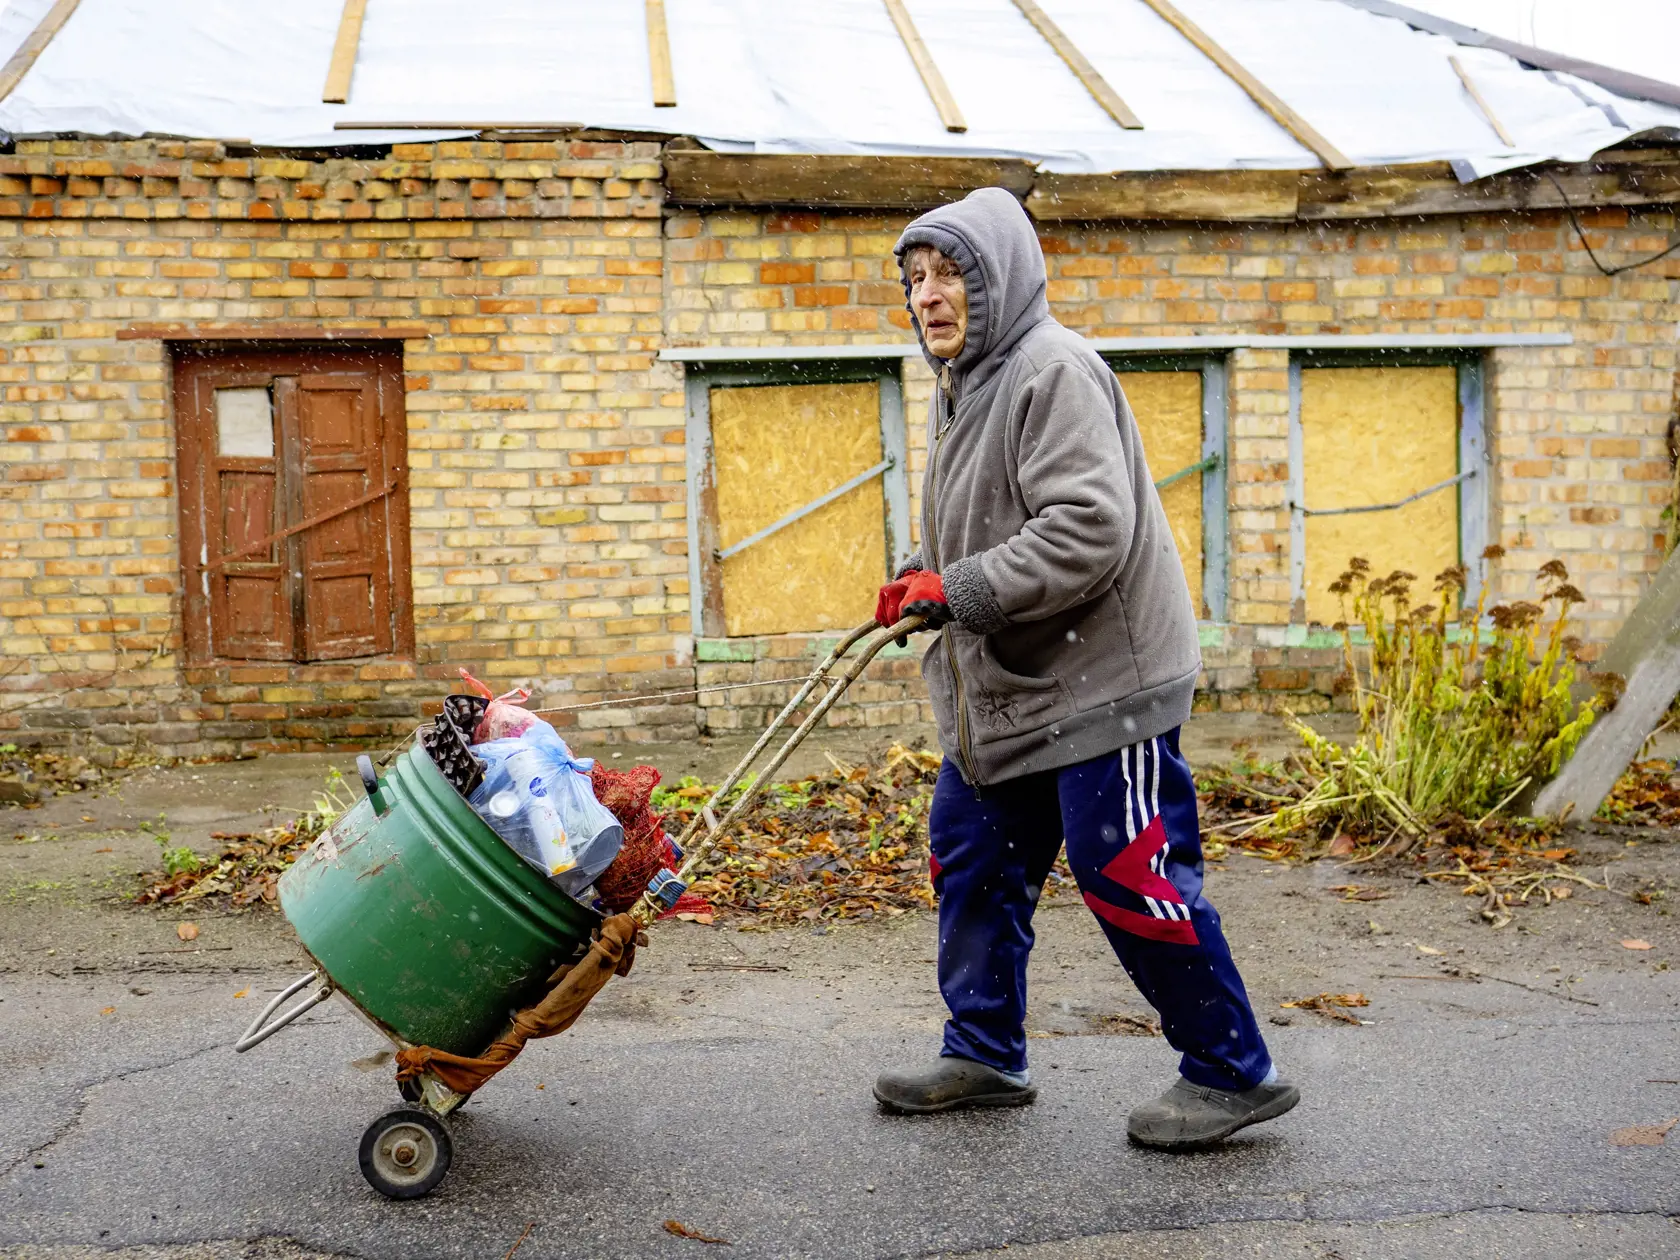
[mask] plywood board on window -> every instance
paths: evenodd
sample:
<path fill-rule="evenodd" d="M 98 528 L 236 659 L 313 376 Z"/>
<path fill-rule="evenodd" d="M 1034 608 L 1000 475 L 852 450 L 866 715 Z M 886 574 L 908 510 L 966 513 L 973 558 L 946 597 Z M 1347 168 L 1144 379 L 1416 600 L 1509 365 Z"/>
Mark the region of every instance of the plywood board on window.
<path fill-rule="evenodd" d="M 720 549 L 725 549 L 817 498 L 882 460 L 878 383 L 716 388 L 709 395 Z M 721 563 L 725 631 L 731 636 L 849 628 L 869 619 L 887 566 L 883 487 L 878 477 Z"/>
<path fill-rule="evenodd" d="M 1301 415 L 1305 503 L 1312 509 L 1363 506 L 1395 501 L 1454 476 L 1458 470 L 1458 397 L 1455 367 L 1310 368 L 1301 372 Z M 1344 616 L 1341 601 L 1327 590 L 1353 556 L 1365 557 L 1377 577 L 1399 569 L 1416 575 L 1414 603 L 1434 602 L 1431 588 L 1435 574 L 1458 562 L 1458 495 L 1450 488 L 1392 511 L 1326 517 L 1309 515 L 1306 521 L 1304 590 L 1309 621 L 1332 625 Z"/>
<path fill-rule="evenodd" d="M 1157 481 L 1202 459 L 1202 380 L 1199 371 L 1132 371 L 1116 373 L 1139 426 L 1151 476 Z M 1196 610 L 1203 612 L 1202 575 L 1203 552 L 1202 473 L 1183 478 L 1159 492 Z"/>

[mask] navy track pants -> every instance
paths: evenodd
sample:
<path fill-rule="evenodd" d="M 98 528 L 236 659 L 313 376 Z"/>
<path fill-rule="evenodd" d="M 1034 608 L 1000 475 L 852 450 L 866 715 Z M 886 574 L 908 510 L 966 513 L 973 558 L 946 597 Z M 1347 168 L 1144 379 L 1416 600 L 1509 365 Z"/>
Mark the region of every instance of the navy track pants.
<path fill-rule="evenodd" d="M 942 1052 L 1016 1072 L 1026 1068 L 1025 1008 L 1027 958 L 1034 940 L 1032 918 L 1041 890 L 1063 842 L 1084 900 L 1096 915 L 1119 960 L 1145 999 L 1160 1013 L 1164 1036 L 1182 1055 L 1180 1074 L 1195 1084 L 1230 1090 L 1251 1089 L 1267 1075 L 1272 1064 L 1215 911 L 1202 894 L 1203 872 L 1194 784 L 1174 731 L 1081 763 L 978 789 L 968 786 L 949 758 L 941 769 L 930 814 L 933 886 L 939 897 L 939 984 L 949 1011 Z"/>

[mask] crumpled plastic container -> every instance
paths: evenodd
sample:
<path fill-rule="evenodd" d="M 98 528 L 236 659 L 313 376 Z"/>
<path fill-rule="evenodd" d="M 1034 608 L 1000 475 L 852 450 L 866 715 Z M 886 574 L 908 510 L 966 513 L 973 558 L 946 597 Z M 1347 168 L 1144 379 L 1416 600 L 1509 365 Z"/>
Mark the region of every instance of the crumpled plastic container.
<path fill-rule="evenodd" d="M 594 760 L 575 758 L 552 726 L 534 716 L 522 734 L 474 745 L 470 752 L 484 763 L 484 780 L 467 797 L 469 803 L 504 842 L 569 896 L 580 897 L 618 854 L 625 838 L 621 824 L 594 796 L 589 775 Z"/>

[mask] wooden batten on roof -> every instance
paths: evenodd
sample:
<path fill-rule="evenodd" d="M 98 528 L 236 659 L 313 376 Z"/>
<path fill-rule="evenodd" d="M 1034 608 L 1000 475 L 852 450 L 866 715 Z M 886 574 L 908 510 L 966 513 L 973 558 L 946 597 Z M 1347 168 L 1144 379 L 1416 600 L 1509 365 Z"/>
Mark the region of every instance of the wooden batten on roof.
<path fill-rule="evenodd" d="M 0 100 L 9 95 L 33 66 L 40 55 L 78 8 L 80 0 L 56 0 L 31 33 L 27 36 L 0 70 Z"/>
<path fill-rule="evenodd" d="M 1026 160 L 915 156 L 740 154 L 671 147 L 663 154 L 667 203 L 691 207 L 784 206 L 843 209 L 922 209 L 956 200 L 979 187 L 1002 186 L 1016 194 L 1038 221 L 1156 220 L 1161 221 L 1329 221 L 1542 209 L 1596 206 L 1633 206 L 1680 203 L 1680 149 L 1609 151 L 1588 162 L 1524 168 L 1463 184 L 1445 162 L 1343 171 L 1184 171 L 1063 174 L 1039 171 Z"/>
<path fill-rule="evenodd" d="M 1252 100 L 1300 143 L 1320 158 L 1325 166 L 1333 170 L 1350 169 L 1354 164 L 1302 116 L 1244 67 L 1207 33 L 1167 0 L 1143 0 L 1147 5 L 1172 26 L 1250 96 Z"/>
<path fill-rule="evenodd" d="M 1144 124 L 1083 54 L 1076 45 L 1033 0 L 1014 0 L 1015 5 L 1065 63 L 1075 76 L 1104 110 L 1122 127 L 1128 129 L 1142 129 Z"/>
<path fill-rule="evenodd" d="M 1505 146 L 1511 148 L 1516 147 L 1516 143 L 1481 92 L 1470 72 L 1457 55 L 1449 55 L 1448 60 L 1471 99 L 1496 134 Z"/>
<path fill-rule="evenodd" d="M 345 0 L 322 94 L 323 103 L 346 103 L 349 97 L 368 0 Z"/>
<path fill-rule="evenodd" d="M 967 124 L 942 74 L 927 48 L 902 0 L 883 0 L 889 16 L 929 95 L 946 130 L 955 133 L 967 132 Z"/>
<path fill-rule="evenodd" d="M 663 108 L 675 107 L 677 103 L 665 0 L 645 0 L 645 14 L 648 38 L 653 105 Z"/>

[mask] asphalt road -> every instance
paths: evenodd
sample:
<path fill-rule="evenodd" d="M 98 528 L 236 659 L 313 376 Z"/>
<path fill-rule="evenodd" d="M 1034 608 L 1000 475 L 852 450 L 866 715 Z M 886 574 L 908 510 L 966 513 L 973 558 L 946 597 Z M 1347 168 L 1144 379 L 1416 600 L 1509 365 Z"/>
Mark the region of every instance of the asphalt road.
<path fill-rule="evenodd" d="M 59 1259 L 133 1247 L 158 1256 L 499 1257 L 525 1235 L 518 1257 L 673 1257 L 710 1249 L 664 1232 L 668 1218 L 732 1243 L 731 1257 L 872 1257 L 959 1254 L 1009 1245 L 1041 1260 L 1104 1256 L 1671 1256 L 1680 1253 L 1680 1145 L 1612 1146 L 1612 1130 L 1680 1117 L 1680 1026 L 1670 974 L 1606 974 L 1577 991 L 1597 1007 L 1502 985 L 1415 982 L 1367 1027 L 1300 1021 L 1267 1030 L 1278 1059 L 1305 1088 L 1298 1110 L 1211 1153 L 1176 1157 L 1134 1149 L 1123 1138 L 1126 1109 L 1170 1080 L 1172 1057 L 1159 1038 L 1084 1035 L 1036 1040 L 1037 1107 L 913 1120 L 878 1114 L 867 1089 L 879 1066 L 930 1052 L 940 1016 L 921 957 L 932 941 L 926 920 L 839 943 L 692 931 L 612 987 L 570 1034 L 535 1046 L 459 1114 L 454 1171 L 428 1200 L 388 1203 L 360 1180 L 354 1151 L 364 1125 L 398 1100 L 387 1069 L 358 1071 L 349 1062 L 380 1047 L 375 1033 L 337 1003 L 243 1057 L 229 1043 L 287 971 L 12 976 L 0 994 L 0 1251 Z M 1047 910 L 1036 968 L 1097 956 L 1083 914 Z M 786 972 L 705 972 L 688 964 L 747 956 Z M 1092 963 L 1116 995 L 1123 980 Z"/>
<path fill-rule="evenodd" d="M 816 935 L 661 924 L 630 978 L 612 982 L 572 1032 L 533 1046 L 458 1115 L 454 1171 L 430 1199 L 392 1204 L 362 1182 L 355 1151 L 365 1125 L 398 1102 L 389 1068 L 355 1069 L 382 1040 L 337 1002 L 243 1057 L 230 1046 L 266 996 L 300 973 L 294 940 L 278 914 L 130 906 L 137 872 L 156 866 L 157 842 L 138 825 L 166 813 L 174 842 L 215 852 L 213 833 L 262 826 L 269 807 L 309 800 L 332 757 L 279 758 L 139 773 L 109 792 L 64 797 L 0 816 L 0 1249 L 6 1260 L 310 1260 L 543 1257 L 964 1257 L 995 1252 L 1041 1260 L 1396 1260 L 1680 1257 L 1680 1126 L 1664 1145 L 1616 1146 L 1613 1132 L 1680 1119 L 1680 931 L 1670 905 L 1680 882 L 1680 835 L 1642 830 L 1576 831 L 1569 839 L 1594 885 L 1492 931 L 1471 899 L 1403 874 L 1326 862 L 1294 867 L 1231 854 L 1208 879 L 1276 1057 L 1306 1094 L 1297 1111 L 1207 1154 L 1176 1158 L 1127 1145 L 1125 1113 L 1171 1081 L 1174 1056 L 1158 1037 L 1115 1035 L 1114 1015 L 1148 1014 L 1080 905 L 1069 897 L 1041 908 L 1028 1007 L 1039 1105 L 1019 1111 L 910 1119 L 879 1114 L 868 1088 L 880 1067 L 932 1054 L 943 1015 L 932 981 L 933 922 L 924 914 Z M 1280 1005 L 1295 996 L 1358 990 L 1371 998 L 1357 1027 Z M 712 772 L 718 749 L 672 751 L 667 773 Z M 728 1250 L 666 1233 L 667 1219 L 732 1243 Z M 174 930 L 184 916 L 203 929 L 188 953 Z M 1350 880 L 1376 899 L 1347 898 Z"/>

